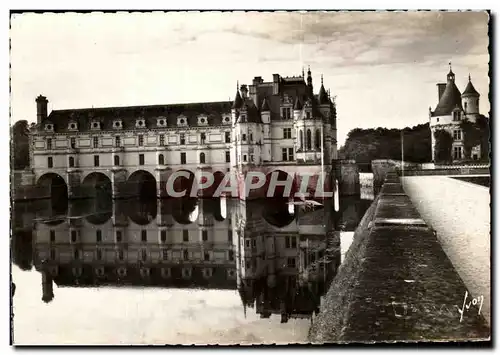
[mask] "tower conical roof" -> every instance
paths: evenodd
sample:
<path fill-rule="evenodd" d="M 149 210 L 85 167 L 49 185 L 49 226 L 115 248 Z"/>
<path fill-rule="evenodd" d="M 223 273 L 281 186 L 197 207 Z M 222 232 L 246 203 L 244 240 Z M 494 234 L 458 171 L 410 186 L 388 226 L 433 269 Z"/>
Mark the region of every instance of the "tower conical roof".
<path fill-rule="evenodd" d="M 449 80 L 444 91 L 434 112 L 432 116 L 441 116 L 450 115 L 454 109 L 458 107 L 458 108 L 463 109 L 462 106 L 461 96 L 460 92 L 456 86 L 454 81 Z"/>
<path fill-rule="evenodd" d="M 329 102 L 328 96 L 324 87 L 322 83 L 319 93 L 318 97 L 318 101 L 321 106 L 322 105 L 328 104 Z"/>
<path fill-rule="evenodd" d="M 462 96 L 480 96 L 479 94 L 474 87 L 469 76 L 469 81 L 466 87 L 464 93 L 463 91 Z"/>
<path fill-rule="evenodd" d="M 266 98 L 264 98 L 261 108 L 261 112 L 271 111 L 270 110 L 270 109 Z"/>
<path fill-rule="evenodd" d="M 243 103 L 243 101 L 239 91 L 237 89 L 236 97 L 235 95 L 235 100 L 234 100 L 232 108 L 238 109 L 242 107 Z"/>

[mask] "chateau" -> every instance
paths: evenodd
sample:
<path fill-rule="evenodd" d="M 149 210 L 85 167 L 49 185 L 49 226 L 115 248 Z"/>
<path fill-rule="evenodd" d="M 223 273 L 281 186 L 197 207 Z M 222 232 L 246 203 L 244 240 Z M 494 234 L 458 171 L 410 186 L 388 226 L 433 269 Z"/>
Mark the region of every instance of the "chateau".
<path fill-rule="evenodd" d="M 220 102 L 122 107 L 57 110 L 47 113 L 47 98 L 40 95 L 37 99 L 37 129 L 30 134 L 31 143 L 30 160 L 37 184 L 51 186 L 65 186 L 69 198 L 80 197 L 100 186 L 109 187 L 114 198 L 147 193 L 160 197 L 166 196 L 165 186 L 169 176 L 175 171 L 184 170 L 194 177 L 197 171 L 211 171 L 219 181 L 228 171 L 236 175 L 239 181 L 251 170 L 257 167 L 266 173 L 277 170 L 286 174 L 294 173 L 295 179 L 302 174 L 332 173 L 332 160 L 337 159 L 336 107 L 334 101 L 323 85 L 323 78 L 318 94 L 314 94 L 310 68 L 306 76 L 284 77 L 274 73 L 272 81 L 266 82 L 260 77 L 255 77 L 251 85 L 242 85 L 237 89 L 233 102 Z M 142 186 L 147 182 L 149 187 Z"/>
<path fill-rule="evenodd" d="M 480 95 L 473 86 L 470 76 L 468 83 L 463 93 L 460 92 L 455 83 L 455 75 L 452 70 L 450 65 L 450 70 L 447 75 L 447 83 L 438 83 L 438 103 L 434 112 L 429 107 L 429 120 L 431 132 L 432 150 L 432 161 L 435 161 L 435 153 L 436 139 L 434 133 L 438 130 L 446 130 L 453 138 L 451 154 L 453 161 L 458 161 L 466 159 L 479 160 L 482 154 L 480 144 L 471 148 L 470 157 L 465 157 L 464 140 L 464 133 L 461 127 L 461 123 L 465 120 L 475 123 L 478 118 L 482 116 L 479 111 L 479 101 Z"/>

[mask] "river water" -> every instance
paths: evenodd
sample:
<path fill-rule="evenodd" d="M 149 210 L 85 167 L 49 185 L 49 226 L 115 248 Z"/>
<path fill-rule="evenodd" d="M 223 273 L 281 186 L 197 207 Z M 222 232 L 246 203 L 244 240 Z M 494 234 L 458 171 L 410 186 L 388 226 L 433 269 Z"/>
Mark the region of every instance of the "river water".
<path fill-rule="evenodd" d="M 16 204 L 12 218 L 12 280 L 16 285 L 13 300 L 13 336 L 15 344 L 223 344 L 290 343 L 305 342 L 313 315 L 320 310 L 322 298 L 333 279 L 352 240 L 353 232 L 374 197 L 369 193 L 356 198 L 341 198 L 336 212 L 334 201 L 325 201 L 324 206 L 298 206 L 278 199 L 246 202 L 230 199 L 176 199 L 147 201 L 98 199 L 54 203 L 48 200 L 27 204 Z"/>

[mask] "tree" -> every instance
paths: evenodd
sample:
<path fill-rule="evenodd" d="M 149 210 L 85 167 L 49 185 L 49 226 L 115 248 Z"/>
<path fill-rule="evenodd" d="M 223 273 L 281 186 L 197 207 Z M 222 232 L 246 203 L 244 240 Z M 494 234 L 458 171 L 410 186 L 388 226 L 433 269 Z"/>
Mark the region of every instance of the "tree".
<path fill-rule="evenodd" d="M 11 145 L 13 161 L 14 169 L 23 169 L 29 166 L 29 139 L 28 135 L 29 133 L 28 123 L 26 120 L 16 121 L 12 128 L 11 139 Z"/>
<path fill-rule="evenodd" d="M 436 140 L 434 151 L 434 157 L 436 162 L 451 162 L 452 160 L 451 152 L 452 148 L 453 138 L 449 132 L 443 129 L 439 129 L 434 132 L 435 142 Z"/>

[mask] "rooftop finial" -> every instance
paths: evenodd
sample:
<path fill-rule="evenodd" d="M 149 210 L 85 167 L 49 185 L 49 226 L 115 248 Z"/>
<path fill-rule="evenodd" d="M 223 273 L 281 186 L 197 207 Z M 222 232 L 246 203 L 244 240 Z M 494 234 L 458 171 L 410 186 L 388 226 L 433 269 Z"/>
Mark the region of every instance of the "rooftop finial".
<path fill-rule="evenodd" d="M 321 85 L 323 85 L 323 74 L 321 74 Z"/>
<path fill-rule="evenodd" d="M 471 82 L 471 76 L 469 72 L 468 80 L 469 78 L 469 82 Z"/>
<path fill-rule="evenodd" d="M 304 78 L 305 77 L 304 70 L 304 66 L 302 66 L 302 77 Z"/>
<path fill-rule="evenodd" d="M 449 63 L 450 71 L 452 71 L 452 62 L 450 61 Z"/>
<path fill-rule="evenodd" d="M 239 80 L 237 80 L 237 92 L 239 89 Z"/>

